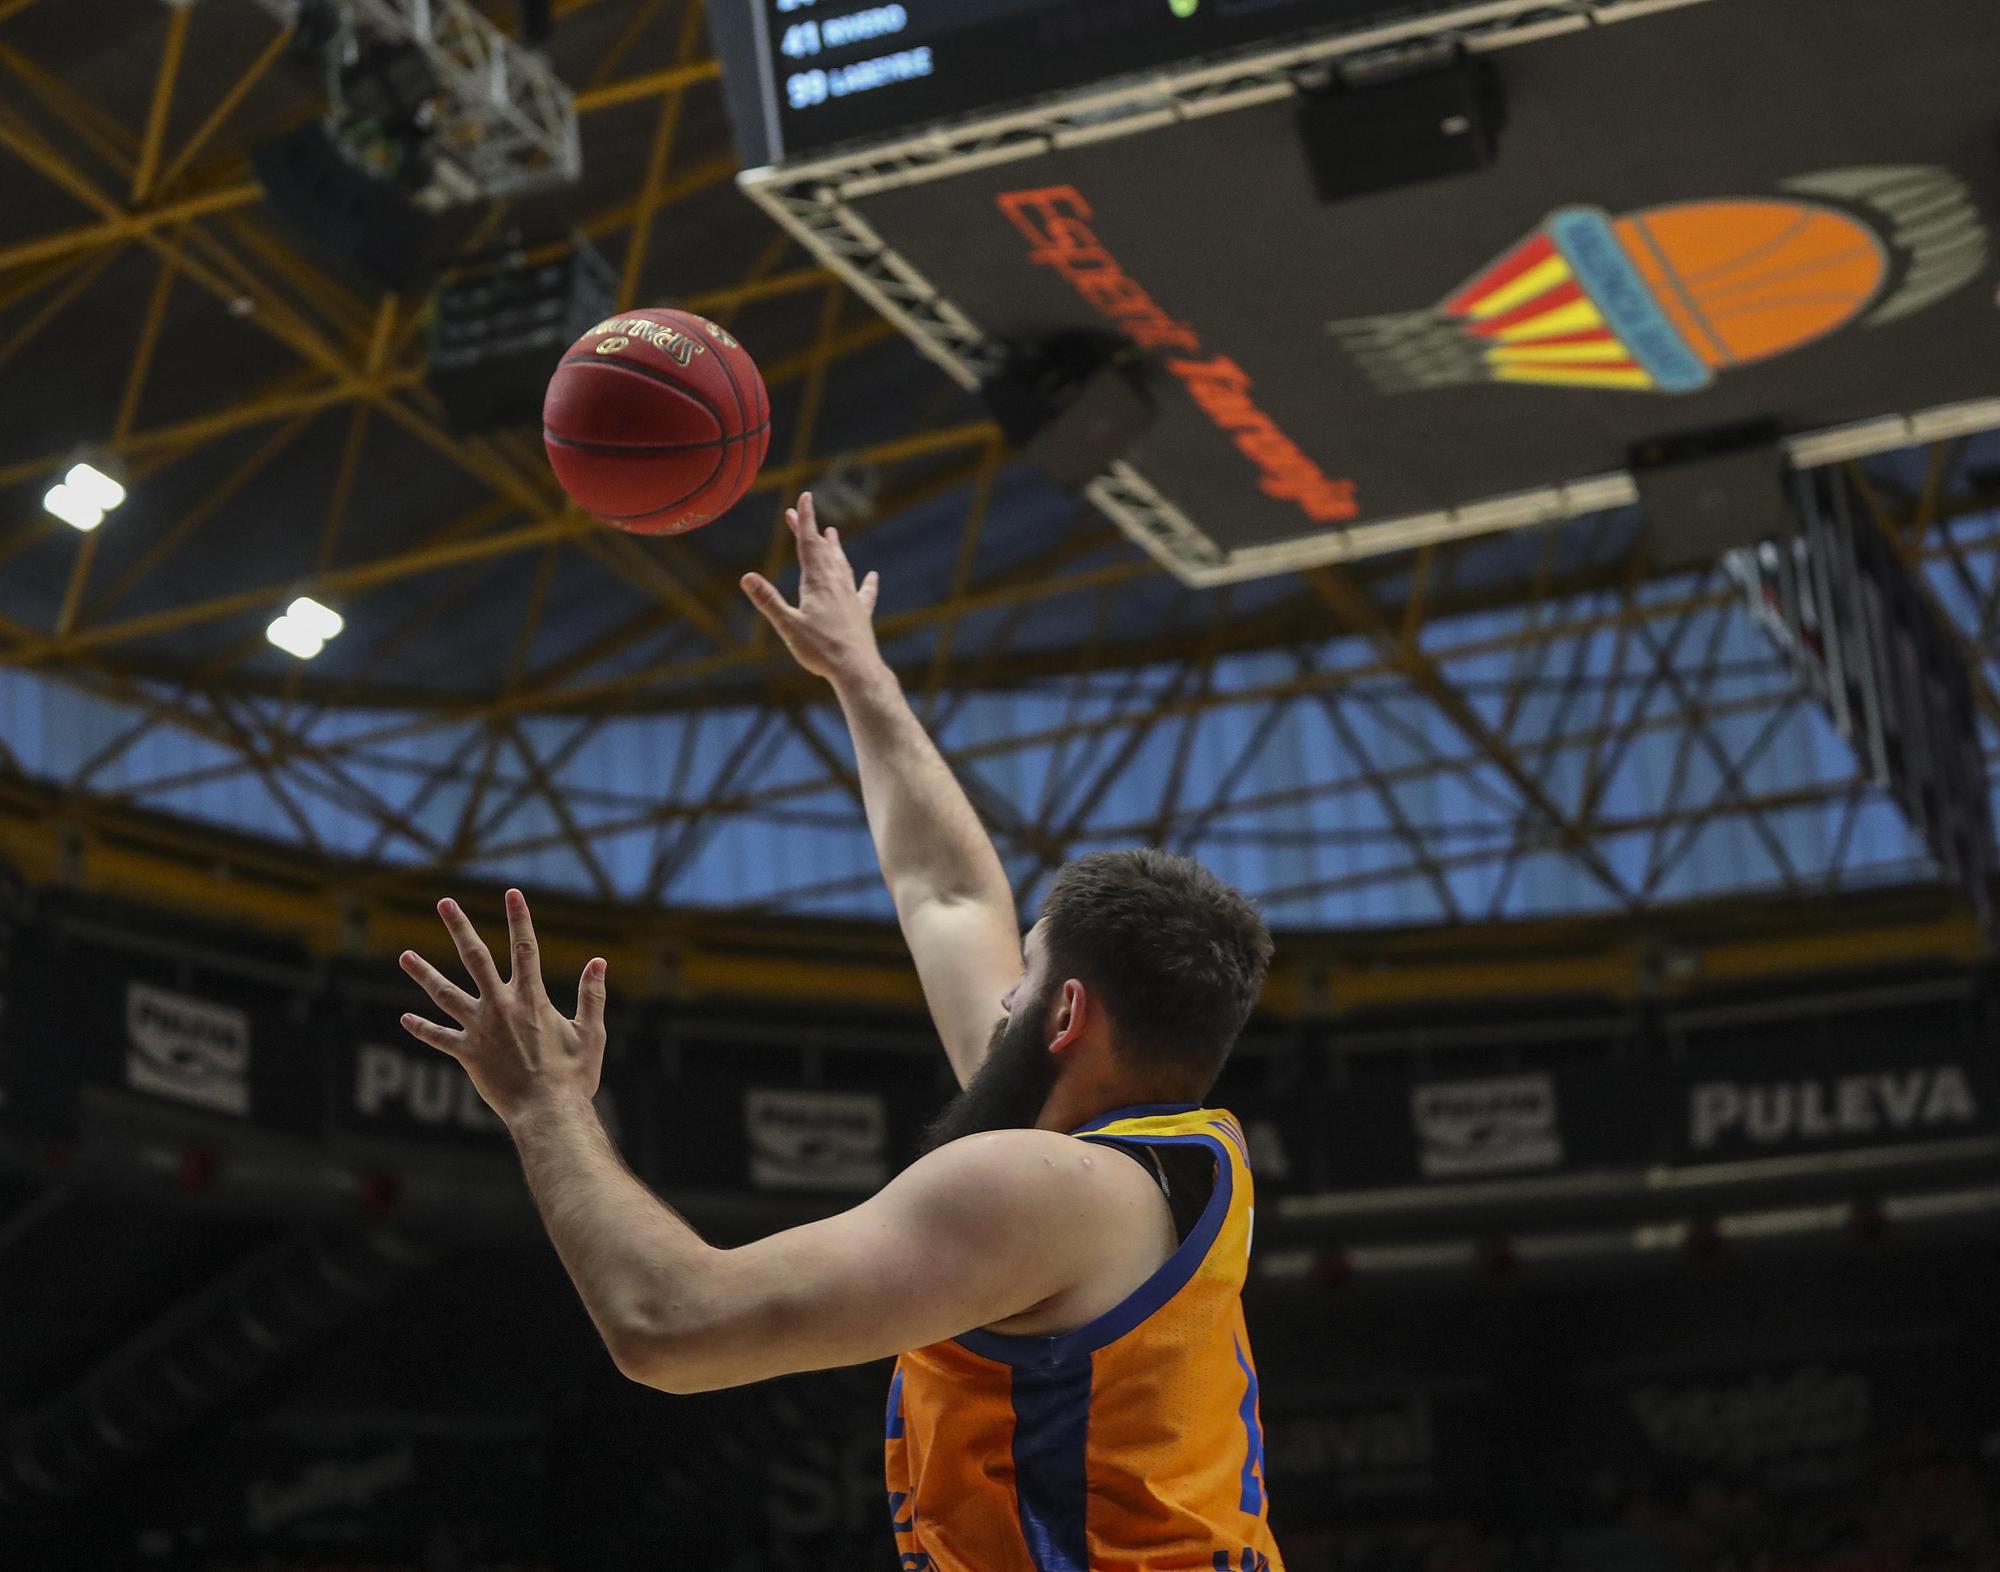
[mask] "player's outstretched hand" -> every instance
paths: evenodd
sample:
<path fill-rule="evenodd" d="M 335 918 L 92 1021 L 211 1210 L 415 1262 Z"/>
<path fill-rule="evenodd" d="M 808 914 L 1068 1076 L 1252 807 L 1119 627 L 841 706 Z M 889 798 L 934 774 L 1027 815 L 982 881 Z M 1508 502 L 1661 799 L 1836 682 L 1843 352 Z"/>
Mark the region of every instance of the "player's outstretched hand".
<path fill-rule="evenodd" d="M 478 992 L 467 995 L 412 950 L 402 953 L 400 965 L 460 1027 L 456 1031 L 413 1014 L 402 1015 L 402 1024 L 415 1038 L 458 1059 L 484 1100 L 503 1120 L 511 1120 L 541 1098 L 578 1096 L 589 1102 L 598 1090 L 605 1045 L 606 961 L 593 958 L 582 973 L 575 1018 L 564 1018 L 548 998 L 543 983 L 538 946 L 525 898 L 519 890 L 507 891 L 506 905 L 511 951 L 511 976 L 502 982 L 491 954 L 462 909 L 450 899 L 439 902 L 438 911 Z"/>
<path fill-rule="evenodd" d="M 880 660 L 872 622 L 879 592 L 879 575 L 872 571 L 858 583 L 835 528 L 819 529 L 811 495 L 806 492 L 785 516 L 797 544 L 801 568 L 800 601 L 795 608 L 762 574 L 746 574 L 741 582 L 745 593 L 805 669 L 829 680 L 839 680 Z"/>

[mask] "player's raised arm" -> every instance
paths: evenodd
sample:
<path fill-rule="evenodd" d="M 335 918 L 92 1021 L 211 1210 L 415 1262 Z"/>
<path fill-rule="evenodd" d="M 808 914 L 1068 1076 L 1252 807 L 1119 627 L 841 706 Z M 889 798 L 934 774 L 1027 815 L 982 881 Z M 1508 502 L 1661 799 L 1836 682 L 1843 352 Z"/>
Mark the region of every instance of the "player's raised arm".
<path fill-rule="evenodd" d="M 413 951 L 401 963 L 455 1027 L 405 1014 L 406 1030 L 461 1063 L 486 1103 L 507 1123 L 544 1225 L 617 1364 L 631 1378 L 674 1392 L 709 1390 L 799 1371 L 866 1362 L 1009 1319 L 1111 1281 L 1121 1295 L 1157 1266 L 1166 1222 L 1151 1180 L 1130 1164 L 1094 1163 L 1091 1147 L 1044 1130 L 1000 1130 L 932 1152 L 851 1212 L 733 1250 L 712 1248 L 629 1173 L 592 1108 L 604 1055 L 605 965 L 594 959 L 582 974 L 573 1018 L 554 1007 L 543 984 L 538 943 L 524 896 L 507 892 L 510 974 L 506 980 L 464 911 L 448 900 L 438 907 L 475 990 L 468 994 Z"/>
<path fill-rule="evenodd" d="M 898 681 L 878 653 L 872 622 L 879 580 L 872 571 L 858 587 L 836 531 L 818 529 L 809 493 L 786 515 L 798 544 L 802 574 L 799 606 L 793 607 L 761 575 L 746 575 L 743 588 L 803 667 L 832 682 L 853 735 L 867 815 L 881 866 L 937 1027 L 961 1084 L 967 1082 L 985 1056 L 1003 996 L 1023 972 L 1018 918 L 1008 879 L 991 841 L 966 795 L 905 699 Z"/>
<path fill-rule="evenodd" d="M 703 1251 L 669 1276 L 657 1238 L 645 1260 L 647 1291 L 630 1296 L 631 1315 L 607 1328 L 607 1347 L 624 1375 L 676 1394 L 715 1390 L 799 1372 L 859 1364 L 916 1349 L 1101 1291 L 1106 1282 L 1136 1286 L 1164 1247 L 1158 1192 L 1134 1164 L 1093 1163 L 1089 1148 L 1069 1137 L 1041 1130 L 1008 1130 L 959 1141 L 924 1156 L 875 1196 L 844 1213 L 733 1249 Z"/>

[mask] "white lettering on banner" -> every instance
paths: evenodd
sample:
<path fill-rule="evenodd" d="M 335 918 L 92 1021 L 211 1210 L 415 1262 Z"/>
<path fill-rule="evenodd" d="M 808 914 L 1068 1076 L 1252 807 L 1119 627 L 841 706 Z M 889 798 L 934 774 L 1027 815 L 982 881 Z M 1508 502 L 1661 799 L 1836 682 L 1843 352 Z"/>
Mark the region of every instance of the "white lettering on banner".
<path fill-rule="evenodd" d="M 1784 1455 L 1828 1450 L 1857 1443 L 1867 1435 L 1872 1405 L 1871 1387 L 1865 1376 L 1812 1366 L 1784 1376 L 1762 1373 L 1737 1382 L 1645 1387 L 1631 1393 L 1631 1411 L 1653 1445 L 1664 1455 L 1745 1465 Z"/>
<path fill-rule="evenodd" d="M 1778 1083 L 1706 1082 L 1692 1088 L 1689 1109 L 1690 1142 L 1696 1150 L 1710 1149 L 1731 1132 L 1757 1144 L 1858 1137 L 1969 1124 L 1979 1119 L 1978 1103 L 1962 1066 L 1950 1065 Z"/>
<path fill-rule="evenodd" d="M 297 1479 L 289 1482 L 258 1481 L 250 1486 L 246 1495 L 246 1516 L 251 1532 L 263 1532 L 311 1517 L 335 1507 L 360 1509 L 391 1488 L 410 1482 L 415 1476 L 414 1447 L 406 1442 L 378 1456 L 352 1460 L 326 1460 L 309 1465 Z"/>
<path fill-rule="evenodd" d="M 1348 1412 L 1270 1421 L 1265 1455 L 1271 1472 L 1282 1475 L 1332 1475 L 1337 1491 L 1344 1496 L 1409 1494 L 1433 1487 L 1437 1454 L 1431 1401 L 1420 1394 L 1397 1404 Z"/>
<path fill-rule="evenodd" d="M 1412 1105 L 1422 1174 L 1432 1179 L 1552 1168 L 1562 1163 L 1563 1151 L 1558 1127 L 1555 1085 L 1550 1075 L 1538 1074 L 1421 1085 L 1412 1090 Z"/>
<path fill-rule="evenodd" d="M 806 1090 L 749 1089 L 745 1106 L 752 1183 L 764 1188 L 872 1191 L 886 1181 L 886 1113 L 881 1099 L 873 1094 Z"/>
<path fill-rule="evenodd" d="M 477 1134 L 504 1133 L 505 1125 L 482 1100 L 469 1077 L 457 1063 L 440 1054 L 428 1059 L 386 1045 L 368 1044 L 361 1047 L 356 1060 L 355 1108 L 361 1114 L 375 1119 L 398 1110 L 419 1123 L 434 1126 L 451 1125 Z"/>
<path fill-rule="evenodd" d="M 245 1116 L 251 1108 L 248 1075 L 251 1041 L 249 1016 L 242 1010 L 131 981 L 126 990 L 126 1081 L 135 1089 L 218 1112 Z"/>

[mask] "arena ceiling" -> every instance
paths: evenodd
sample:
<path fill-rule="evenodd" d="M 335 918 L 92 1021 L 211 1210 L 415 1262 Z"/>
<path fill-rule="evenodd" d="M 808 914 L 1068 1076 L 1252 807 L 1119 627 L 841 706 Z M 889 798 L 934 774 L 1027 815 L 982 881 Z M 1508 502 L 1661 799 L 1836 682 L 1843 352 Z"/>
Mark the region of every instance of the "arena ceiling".
<path fill-rule="evenodd" d="M 481 237 L 580 227 L 618 271 L 625 301 L 685 305 L 724 320 L 758 355 L 773 389 L 778 436 L 759 488 L 726 520 L 672 543 L 628 540 L 566 509 L 531 430 L 460 439 L 423 385 L 422 302 L 364 291 L 303 251 L 265 210 L 246 157 L 259 141 L 316 113 L 316 88 L 253 0 L 100 0 L 0 0 L 0 769 L 12 849 L 49 868 L 101 837 L 172 844 L 184 859 L 268 841 L 311 888 L 351 887 L 360 869 L 428 891 L 444 873 L 531 881 L 593 901 L 879 916 L 884 912 L 837 717 L 739 603 L 738 574 L 784 561 L 780 501 L 797 487 L 862 483 L 874 499 L 845 529 L 856 556 L 884 572 L 884 644 L 989 816 L 1025 902 L 1066 854 L 1143 837 L 1201 854 L 1293 926 L 1343 927 L 1640 910 L 1684 897 L 1771 892 L 1800 895 L 1929 877 L 1923 848 L 1752 624 L 1720 571 L 1658 575 L 1644 522 L 1621 514 L 1200 593 L 1178 586 L 1089 509 L 1012 462 L 986 415 L 743 199 L 699 0 L 556 0 L 551 61 L 579 94 L 587 172 L 574 189 L 480 214 Z M 1967 440 L 1871 463 L 1866 494 L 1977 656 L 1984 727 L 2000 719 L 2000 447 Z M 133 497 L 100 532 L 79 536 L 41 511 L 41 491 L 85 442 L 123 462 Z M 302 591 L 338 607 L 348 631 L 308 666 L 269 647 L 264 624 Z"/>

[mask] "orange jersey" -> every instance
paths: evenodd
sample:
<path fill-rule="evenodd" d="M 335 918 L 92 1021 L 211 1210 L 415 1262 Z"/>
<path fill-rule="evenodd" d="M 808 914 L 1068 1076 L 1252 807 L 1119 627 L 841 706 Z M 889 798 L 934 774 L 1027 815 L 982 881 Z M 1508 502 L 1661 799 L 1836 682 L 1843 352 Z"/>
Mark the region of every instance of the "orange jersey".
<path fill-rule="evenodd" d="M 1207 1203 L 1175 1253 L 1122 1304 L 1080 1329 L 1059 1335 L 1018 1337 L 978 1331 L 901 1356 L 889 1392 L 887 1459 L 889 1506 L 905 1572 L 1283 1572 L 1268 1525 L 1258 1384 L 1240 1303 L 1252 1233 L 1252 1186 L 1241 1127 L 1228 1112 L 1185 1105 L 1148 1105 L 1115 1111 L 1074 1133 L 1084 1140 L 1131 1149 L 1204 1147 L 1214 1160 L 1214 1186 Z"/>

